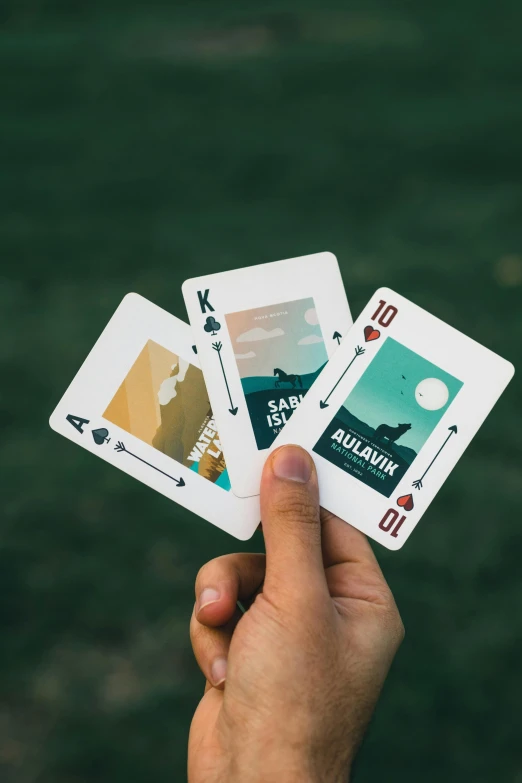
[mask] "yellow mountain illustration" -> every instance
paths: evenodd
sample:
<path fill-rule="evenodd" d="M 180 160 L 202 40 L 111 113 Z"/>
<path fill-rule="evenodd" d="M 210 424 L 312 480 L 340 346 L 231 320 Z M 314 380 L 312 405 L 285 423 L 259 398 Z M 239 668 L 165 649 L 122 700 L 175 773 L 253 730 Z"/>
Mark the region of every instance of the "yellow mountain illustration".
<path fill-rule="evenodd" d="M 205 384 L 201 370 L 149 339 L 103 414 L 105 418 L 163 453 L 188 467 L 192 467 L 195 461 L 188 458 L 194 452 L 201 455 L 198 464 L 198 473 L 214 483 L 226 467 L 219 444 L 207 447 L 208 437 L 202 433 L 212 419 L 212 413 Z M 197 450 L 198 441 L 202 444 L 201 451 Z"/>

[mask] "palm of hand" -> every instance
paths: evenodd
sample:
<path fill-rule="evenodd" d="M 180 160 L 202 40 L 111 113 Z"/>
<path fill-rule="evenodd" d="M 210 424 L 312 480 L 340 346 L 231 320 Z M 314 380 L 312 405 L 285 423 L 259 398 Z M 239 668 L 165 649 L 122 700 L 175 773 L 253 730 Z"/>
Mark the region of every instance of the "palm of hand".
<path fill-rule="evenodd" d="M 190 624 L 195 654 L 207 679 L 205 692 L 192 721 L 189 743 L 189 779 L 191 783 L 230 783 L 236 779 L 234 767 L 238 767 L 238 780 L 247 780 L 239 769 L 253 768 L 252 780 L 346 780 L 346 773 L 364 733 L 387 672 L 404 631 L 391 594 L 365 536 L 335 516 L 323 511 L 319 526 L 321 567 L 293 580 L 287 572 L 265 580 L 265 555 L 230 555 L 208 563 L 198 575 L 197 594 L 208 585 L 220 584 L 220 599 L 197 609 Z M 217 656 L 228 659 L 226 686 L 212 687 L 211 663 Z M 274 756 L 280 760 L 275 778 L 263 761 Z M 244 617 L 236 609 L 237 598 L 247 605 L 256 596 Z"/>

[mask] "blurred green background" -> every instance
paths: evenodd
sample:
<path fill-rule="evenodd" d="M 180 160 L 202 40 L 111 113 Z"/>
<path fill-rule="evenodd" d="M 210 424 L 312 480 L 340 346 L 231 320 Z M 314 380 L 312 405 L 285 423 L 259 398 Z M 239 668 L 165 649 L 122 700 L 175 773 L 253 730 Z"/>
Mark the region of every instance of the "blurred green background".
<path fill-rule="evenodd" d="M 213 1 L 135 3 L 131 0 L 4 0 L 0 8 L 0 252 L 2 516 L 0 534 L 0 775 L 2 783 L 146 783 L 184 780 L 189 722 L 204 684 L 191 655 L 188 634 L 195 574 L 204 561 L 239 547 L 237 542 L 48 430 L 49 414 L 122 297 L 134 290 L 181 317 L 186 317 L 179 286 L 186 277 L 325 250 L 338 255 L 354 317 L 379 285 L 390 286 L 516 363 L 522 339 L 522 4 L 517 0 L 440 0 L 436 2 L 299 0 L 276 3 Z M 376 550 L 408 630 L 359 760 L 357 781 L 520 782 L 522 535 L 520 378 L 515 378 L 403 551 Z M 259 550 L 263 541 L 256 536 L 246 547 Z"/>

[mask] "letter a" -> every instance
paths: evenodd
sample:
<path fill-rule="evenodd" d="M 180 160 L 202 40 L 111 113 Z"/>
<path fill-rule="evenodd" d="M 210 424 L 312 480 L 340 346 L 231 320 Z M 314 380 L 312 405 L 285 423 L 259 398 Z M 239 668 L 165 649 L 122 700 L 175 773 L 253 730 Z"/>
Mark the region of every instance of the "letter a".
<path fill-rule="evenodd" d="M 84 434 L 83 425 L 89 424 L 89 420 L 70 414 L 66 416 L 66 420 L 81 434 Z"/>
<path fill-rule="evenodd" d="M 205 314 L 207 307 L 210 312 L 214 312 L 214 309 L 208 300 L 209 293 L 209 289 L 206 289 L 204 293 L 197 291 L 197 293 L 202 313 Z"/>

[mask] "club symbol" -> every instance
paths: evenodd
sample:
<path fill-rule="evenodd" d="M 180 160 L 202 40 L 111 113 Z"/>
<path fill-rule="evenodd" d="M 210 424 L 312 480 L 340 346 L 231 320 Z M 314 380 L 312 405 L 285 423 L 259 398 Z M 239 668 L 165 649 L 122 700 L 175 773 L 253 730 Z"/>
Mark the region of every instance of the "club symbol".
<path fill-rule="evenodd" d="M 211 316 L 208 316 L 205 324 L 204 329 L 207 333 L 211 333 L 214 337 L 220 329 L 221 325 L 216 319 Z"/>
<path fill-rule="evenodd" d="M 98 445 L 103 445 L 105 442 L 110 443 L 110 438 L 108 437 L 109 433 L 106 428 L 100 428 L 92 431 L 92 435 L 94 442 Z"/>

